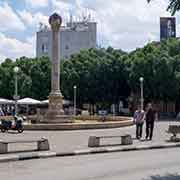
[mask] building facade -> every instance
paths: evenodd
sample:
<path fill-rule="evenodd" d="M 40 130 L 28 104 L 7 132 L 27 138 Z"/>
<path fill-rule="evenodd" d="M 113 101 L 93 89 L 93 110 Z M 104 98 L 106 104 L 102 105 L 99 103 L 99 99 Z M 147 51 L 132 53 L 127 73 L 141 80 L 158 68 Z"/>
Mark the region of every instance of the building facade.
<path fill-rule="evenodd" d="M 97 43 L 97 23 L 95 22 L 91 22 L 83 21 L 81 22 L 71 22 L 67 23 L 67 25 L 62 27 L 60 31 L 60 54 L 61 58 L 66 59 L 67 59 L 73 54 L 77 53 L 82 49 L 84 49 L 95 48 Z M 44 28 L 43 28 L 37 32 L 36 45 L 36 56 L 39 57 L 43 56 L 47 56 L 51 57 L 52 39 L 52 34 L 50 29 L 46 27 Z"/>

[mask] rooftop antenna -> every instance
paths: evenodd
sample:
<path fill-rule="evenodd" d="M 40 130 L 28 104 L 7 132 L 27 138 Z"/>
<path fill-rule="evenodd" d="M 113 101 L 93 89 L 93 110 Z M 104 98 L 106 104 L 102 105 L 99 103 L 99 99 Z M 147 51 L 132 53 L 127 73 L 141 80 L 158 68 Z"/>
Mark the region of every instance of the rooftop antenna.
<path fill-rule="evenodd" d="M 73 26 L 73 16 L 71 12 L 70 15 L 70 19 L 69 24 L 70 22 L 70 28 L 74 27 Z"/>
<path fill-rule="evenodd" d="M 48 31 L 48 26 L 46 25 L 44 25 L 44 30 L 47 31 Z"/>
<path fill-rule="evenodd" d="M 43 30 L 43 26 L 44 26 L 42 22 L 39 22 L 39 30 L 42 31 Z"/>
<path fill-rule="evenodd" d="M 64 15 L 64 24 L 66 27 L 66 25 L 68 21 L 68 15 L 66 15 L 68 14 Z"/>
<path fill-rule="evenodd" d="M 70 15 L 70 22 L 72 25 L 73 21 L 73 17 L 71 13 Z"/>
<path fill-rule="evenodd" d="M 77 16 L 75 16 L 75 22 L 77 22 Z"/>
<path fill-rule="evenodd" d="M 148 39 L 148 44 L 150 44 L 152 42 L 152 38 L 150 36 Z"/>
<path fill-rule="evenodd" d="M 82 21 L 85 22 L 86 22 L 86 16 L 84 14 L 82 17 Z"/>
<path fill-rule="evenodd" d="M 91 19 L 91 14 L 90 16 L 91 12 L 88 8 L 87 10 L 87 21 L 89 22 Z"/>
<path fill-rule="evenodd" d="M 79 14 L 78 18 L 78 22 L 82 21 L 81 20 L 81 16 Z"/>
<path fill-rule="evenodd" d="M 91 12 L 89 12 L 88 16 L 88 20 L 90 23 L 91 19 Z"/>

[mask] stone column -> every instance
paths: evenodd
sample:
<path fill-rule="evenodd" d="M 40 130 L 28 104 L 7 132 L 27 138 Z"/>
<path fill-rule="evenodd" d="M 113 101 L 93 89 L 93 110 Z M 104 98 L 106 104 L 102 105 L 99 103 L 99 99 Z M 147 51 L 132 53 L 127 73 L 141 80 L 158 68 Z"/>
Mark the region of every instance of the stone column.
<path fill-rule="evenodd" d="M 51 74 L 52 72 L 51 79 L 51 94 L 61 94 L 60 92 L 60 88 L 59 84 L 60 80 L 60 47 L 60 32 L 59 32 L 62 21 L 61 17 L 57 14 L 54 14 L 49 18 L 49 22 L 51 26 L 52 32 L 52 69 Z"/>
<path fill-rule="evenodd" d="M 56 13 L 54 13 L 54 14 L 50 16 L 49 21 L 52 31 L 52 55 L 51 59 L 52 63 L 51 78 L 51 92 L 49 96 L 49 106 L 48 111 L 45 116 L 44 118 L 44 122 L 49 123 L 56 123 L 67 122 L 71 122 L 71 120 L 69 120 L 67 116 L 64 115 L 63 104 L 63 97 L 60 90 L 60 29 L 62 21 L 62 18 Z"/>

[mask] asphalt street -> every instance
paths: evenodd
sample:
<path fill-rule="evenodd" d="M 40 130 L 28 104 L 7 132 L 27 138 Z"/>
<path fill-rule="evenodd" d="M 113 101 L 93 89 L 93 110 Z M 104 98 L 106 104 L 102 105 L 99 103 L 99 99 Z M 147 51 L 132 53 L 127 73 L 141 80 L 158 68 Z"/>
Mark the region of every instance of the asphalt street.
<path fill-rule="evenodd" d="M 13 162 L 0 164 L 0 179 L 13 180 L 67 180 L 133 180 L 180 180 L 180 160 L 179 156 L 180 148 L 174 148 L 172 149 L 156 150 L 152 150 L 133 152 L 126 152 L 105 154 L 101 154 L 81 156 L 57 158 L 34 160 Z"/>

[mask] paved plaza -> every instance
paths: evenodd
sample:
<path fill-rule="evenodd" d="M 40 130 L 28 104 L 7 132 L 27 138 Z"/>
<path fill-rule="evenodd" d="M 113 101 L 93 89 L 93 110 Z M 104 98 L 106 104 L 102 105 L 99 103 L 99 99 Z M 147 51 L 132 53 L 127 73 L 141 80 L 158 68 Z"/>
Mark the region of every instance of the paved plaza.
<path fill-rule="evenodd" d="M 115 152 L 117 153 L 99 154 L 79 156 L 61 157 L 42 159 L 37 159 L 26 161 L 21 161 L 0 163 L 0 176 L 2 179 L 13 180 L 28 180 L 35 179 L 52 180 L 50 179 L 59 180 L 59 179 L 66 180 L 117 180 L 121 179 L 126 180 L 179 180 L 180 176 L 179 163 L 180 165 L 179 152 L 179 148 L 174 148 L 170 149 L 162 149 L 143 151 Z M 62 152 L 77 150 L 88 149 L 87 143 L 89 135 L 122 135 L 126 133 L 131 133 L 134 139 L 135 135 L 135 125 L 130 127 L 128 127 L 113 129 L 91 130 L 67 131 L 26 131 L 22 134 L 17 134 L 13 132 L 5 133 L 0 133 L 0 139 L 7 140 L 24 139 L 28 140 L 33 138 L 45 137 L 49 139 L 51 147 L 51 151 Z M 179 124 L 179 122 L 171 121 L 160 121 L 156 123 L 154 131 L 154 137 L 152 141 L 143 141 L 134 140 L 134 145 L 149 145 L 162 143 L 169 139 L 170 135 L 165 132 L 170 124 Z M 119 140 L 118 139 L 111 141 L 107 140 L 102 142 L 103 147 L 106 146 L 110 147 L 119 144 Z M 19 149 L 32 148 L 27 146 L 15 147 L 15 149 Z M 145 125 L 144 127 L 144 137 L 145 135 Z M 10 156 L 14 154 L 9 154 Z M 6 155 L 1 155 L 1 157 Z"/>
<path fill-rule="evenodd" d="M 115 135 L 115 136 L 127 134 L 131 134 L 133 138 L 135 138 L 135 126 L 132 126 L 128 127 L 118 128 L 112 129 L 108 129 L 88 130 L 66 131 L 25 131 L 21 134 L 18 134 L 14 132 L 2 133 L 0 133 L 0 139 L 5 140 L 25 140 L 38 139 L 42 137 L 44 137 L 48 139 L 50 143 L 50 149 L 51 151 L 55 151 L 60 153 L 63 152 L 67 152 L 77 150 L 90 149 L 92 148 L 88 148 L 88 140 L 89 136 L 95 135 L 100 136 L 111 136 Z M 145 126 L 144 124 L 143 132 L 143 136 L 142 141 L 141 141 L 134 139 L 133 143 L 135 145 L 154 145 L 162 143 L 164 143 L 166 139 L 167 141 L 171 135 L 164 132 L 168 129 L 168 125 L 173 124 L 179 124 L 179 122 L 171 121 L 160 121 L 155 123 L 154 136 L 152 141 L 145 141 L 144 136 L 145 138 Z M 117 146 L 115 145 L 120 146 L 120 138 L 116 138 L 114 139 L 110 139 L 102 140 L 101 143 L 102 147 Z M 10 146 L 10 150 L 15 150 L 32 149 L 36 146 L 30 145 L 25 144 L 20 146 L 19 144 Z M 0 155 L 0 157 L 3 156 L 5 155 Z"/>

